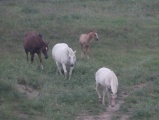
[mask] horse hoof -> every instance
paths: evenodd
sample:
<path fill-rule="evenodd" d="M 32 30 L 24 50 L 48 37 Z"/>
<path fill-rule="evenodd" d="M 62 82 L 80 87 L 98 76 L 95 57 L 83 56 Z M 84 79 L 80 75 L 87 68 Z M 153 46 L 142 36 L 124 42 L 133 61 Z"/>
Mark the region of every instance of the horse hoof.
<path fill-rule="evenodd" d="M 102 98 L 99 98 L 99 103 L 102 104 Z"/>

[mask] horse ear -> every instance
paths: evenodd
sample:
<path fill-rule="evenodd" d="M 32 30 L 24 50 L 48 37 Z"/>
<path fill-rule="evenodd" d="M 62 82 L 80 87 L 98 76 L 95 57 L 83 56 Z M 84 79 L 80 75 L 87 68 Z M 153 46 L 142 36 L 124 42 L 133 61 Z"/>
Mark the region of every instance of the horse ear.
<path fill-rule="evenodd" d="M 69 47 L 67 53 L 70 54 L 70 49 Z"/>
<path fill-rule="evenodd" d="M 40 34 L 38 34 L 40 38 L 44 37 Z"/>
<path fill-rule="evenodd" d="M 95 33 L 96 31 L 94 28 L 93 32 Z"/>

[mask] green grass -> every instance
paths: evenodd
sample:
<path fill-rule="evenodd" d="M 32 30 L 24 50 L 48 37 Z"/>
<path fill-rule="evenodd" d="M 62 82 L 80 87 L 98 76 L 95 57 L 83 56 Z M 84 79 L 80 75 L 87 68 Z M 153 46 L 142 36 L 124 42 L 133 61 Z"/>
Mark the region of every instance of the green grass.
<path fill-rule="evenodd" d="M 119 84 L 118 97 L 125 90 L 129 95 L 125 100 L 120 110 L 114 114 L 113 119 L 118 119 L 124 114 L 129 115 L 129 119 L 136 120 L 157 120 L 159 107 L 159 91 L 158 87 L 159 83 L 159 41 L 159 20 L 158 9 L 159 2 L 156 0 L 106 0 L 108 1 L 100 0 L 43 0 L 39 1 L 33 0 L 16 0 L 12 1 L 8 0 L 0 0 L 0 77 L 0 119 L 3 120 L 56 120 L 75 120 L 77 116 L 83 113 L 90 115 L 96 115 L 105 111 L 105 107 L 99 104 L 97 95 L 95 91 L 95 83 L 94 74 L 99 68 L 105 66 L 111 69 L 116 73 L 119 80 Z M 67 42 L 73 49 L 77 51 L 77 63 L 74 70 L 73 75 L 71 80 L 64 80 L 64 76 L 59 76 L 55 75 L 56 71 L 56 66 L 51 55 L 51 50 L 54 44 L 60 42 Z M 22 44 L 22 39 L 27 31 L 36 31 L 42 34 L 45 40 L 49 42 L 49 59 L 45 60 L 43 56 L 44 70 L 41 70 L 37 54 L 32 65 L 26 61 L 26 56 Z M 92 39 L 91 43 L 90 60 L 80 58 L 80 46 L 78 41 L 79 35 L 93 29 L 96 29 L 100 39 L 98 43 Z M 20 93 L 17 89 L 17 84 L 22 82 L 26 85 L 39 91 L 41 94 L 33 99 L 29 99 L 24 93 Z M 132 86 L 146 84 L 146 86 L 140 89 L 133 88 Z"/>

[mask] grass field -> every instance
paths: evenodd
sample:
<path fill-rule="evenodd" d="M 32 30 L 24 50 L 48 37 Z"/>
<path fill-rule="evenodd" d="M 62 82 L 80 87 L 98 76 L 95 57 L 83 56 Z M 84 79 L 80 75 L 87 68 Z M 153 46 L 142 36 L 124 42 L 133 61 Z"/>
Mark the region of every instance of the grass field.
<path fill-rule="evenodd" d="M 81 115 L 94 116 L 99 115 L 106 111 L 106 106 L 99 104 L 97 95 L 95 89 L 95 83 L 94 74 L 99 68 L 104 66 L 113 70 L 117 75 L 119 82 L 118 96 L 117 101 L 123 99 L 123 103 L 118 111 L 112 114 L 112 120 L 122 120 L 122 115 L 127 115 L 129 120 L 158 120 L 159 116 L 158 112 L 159 110 L 159 13 L 159 0 L 0 0 L 0 120 L 76 120 Z M 52 47 L 58 42 L 65 42 L 75 50 L 76 50 L 77 62 L 73 74 L 72 79 L 68 80 L 64 80 L 64 76 L 55 76 L 56 66 L 52 58 L 51 53 Z M 49 59 L 45 60 L 43 56 L 44 70 L 41 70 L 38 58 L 36 55 L 33 64 L 27 63 L 25 53 L 22 45 L 22 41 L 25 33 L 29 31 L 36 31 L 42 34 L 44 38 L 44 40 L 49 42 Z M 85 59 L 80 57 L 80 46 L 78 41 L 79 35 L 93 29 L 96 29 L 100 39 L 98 43 L 92 39 L 91 44 L 90 59 Z M 125 99 L 121 98 L 123 93 L 128 95 Z M 37 94 L 32 94 L 30 93 L 39 93 Z"/>

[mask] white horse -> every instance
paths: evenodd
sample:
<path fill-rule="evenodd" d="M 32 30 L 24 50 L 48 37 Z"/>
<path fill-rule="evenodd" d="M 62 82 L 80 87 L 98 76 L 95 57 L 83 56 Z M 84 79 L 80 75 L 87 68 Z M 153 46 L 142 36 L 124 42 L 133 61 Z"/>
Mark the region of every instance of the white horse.
<path fill-rule="evenodd" d="M 62 72 L 62 68 L 63 69 L 65 77 L 66 80 L 67 77 L 67 72 L 66 65 L 68 65 L 70 69 L 69 74 L 69 79 L 71 78 L 72 72 L 74 68 L 76 61 L 76 57 L 75 55 L 76 51 L 73 51 L 67 44 L 63 43 L 59 43 L 55 45 L 52 50 L 52 55 L 56 63 L 57 67 L 57 72 L 61 73 L 59 74 L 62 75 L 61 70 Z"/>
<path fill-rule="evenodd" d="M 115 98 L 117 97 L 116 92 L 117 94 L 118 84 L 118 80 L 114 72 L 107 68 L 103 67 L 104 68 L 101 68 L 97 71 L 95 75 L 96 83 L 96 90 L 99 97 L 99 100 L 103 103 L 101 104 L 105 105 L 105 95 L 107 91 L 108 100 L 109 106 L 110 104 L 110 96 L 109 91 L 110 89 L 112 93 L 111 96 L 111 106 L 114 107 L 115 105 Z M 103 96 L 100 95 L 99 90 L 99 86 L 100 84 L 103 88 Z"/>

